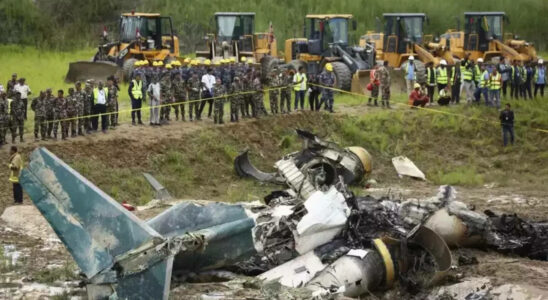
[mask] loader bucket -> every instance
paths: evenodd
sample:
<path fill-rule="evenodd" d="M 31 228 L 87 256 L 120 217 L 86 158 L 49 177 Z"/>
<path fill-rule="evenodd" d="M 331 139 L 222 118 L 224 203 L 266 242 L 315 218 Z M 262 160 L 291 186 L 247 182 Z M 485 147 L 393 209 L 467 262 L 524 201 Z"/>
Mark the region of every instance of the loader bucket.
<path fill-rule="evenodd" d="M 389 68 L 389 71 L 391 79 L 391 93 L 394 94 L 407 93 L 407 90 L 406 83 L 403 70 L 400 68 Z"/>
<path fill-rule="evenodd" d="M 69 69 L 64 82 L 71 83 L 69 82 L 84 81 L 89 79 L 93 79 L 96 81 L 105 81 L 110 76 L 114 75 L 122 79 L 122 70 L 116 63 L 105 61 L 89 62 L 91 61 L 80 61 L 76 62 L 69 63 Z"/>
<path fill-rule="evenodd" d="M 370 70 L 358 70 L 353 74 L 352 79 L 351 88 L 351 92 L 359 94 L 368 94 L 368 92 L 366 88 L 369 82 Z"/>

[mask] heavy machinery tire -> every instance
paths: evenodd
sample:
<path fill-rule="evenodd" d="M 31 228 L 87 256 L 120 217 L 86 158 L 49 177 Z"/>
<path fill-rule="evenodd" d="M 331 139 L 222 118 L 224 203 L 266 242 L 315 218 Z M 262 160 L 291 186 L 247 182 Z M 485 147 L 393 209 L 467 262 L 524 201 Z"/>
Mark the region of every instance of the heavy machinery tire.
<path fill-rule="evenodd" d="M 304 61 L 300 60 L 293 60 L 289 62 L 287 66 L 288 69 L 291 70 L 297 71 L 300 67 L 304 67 L 306 70 L 306 63 Z"/>
<path fill-rule="evenodd" d="M 129 58 L 123 63 L 123 67 L 122 67 L 124 79 L 127 83 L 131 78 L 132 74 L 134 70 L 134 65 L 137 61 L 137 59 L 133 58 Z"/>
<path fill-rule="evenodd" d="M 348 66 L 346 65 L 342 62 L 332 62 L 333 69 L 334 75 L 335 73 L 336 81 L 335 86 L 339 89 L 346 90 L 344 91 L 349 91 L 351 90 L 352 78 L 352 74 Z"/>
<path fill-rule="evenodd" d="M 415 61 L 416 70 L 416 74 L 417 82 L 421 84 L 426 83 L 426 69 L 425 65 L 422 61 L 418 60 Z"/>
<path fill-rule="evenodd" d="M 272 70 L 273 69 L 279 65 L 279 61 L 277 58 L 270 56 L 265 56 L 260 60 L 261 66 L 261 72 L 262 78 L 261 78 L 264 82 L 269 75 Z"/>

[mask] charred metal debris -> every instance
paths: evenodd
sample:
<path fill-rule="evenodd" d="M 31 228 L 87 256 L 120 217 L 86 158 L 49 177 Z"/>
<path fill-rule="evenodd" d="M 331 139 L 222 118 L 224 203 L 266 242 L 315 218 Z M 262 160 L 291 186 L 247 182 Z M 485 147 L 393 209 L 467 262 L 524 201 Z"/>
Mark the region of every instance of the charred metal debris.
<path fill-rule="evenodd" d="M 84 274 L 89 299 L 168 299 L 171 277 L 185 278 L 201 272 L 224 270 L 259 277 L 265 284 L 275 282 L 287 287 L 305 290 L 313 297 L 328 298 L 336 294 L 357 297 L 371 291 L 388 289 L 397 284 L 411 293 L 442 282 L 452 266 L 451 247 L 485 247 L 505 253 L 511 253 L 543 260 L 548 259 L 548 223 L 527 221 L 515 215 L 497 214 L 490 211 L 478 212 L 456 199 L 456 190 L 450 186 L 441 186 L 437 195 L 424 199 L 403 199 L 364 197 L 355 196 L 348 188 L 349 184 L 360 182 L 371 170 L 371 157 L 365 149 L 357 147 L 343 148 L 305 131 L 297 130 L 297 134 L 303 139 L 303 150 L 285 156 L 275 164 L 277 173 L 264 173 L 252 166 L 246 151 L 236 158 L 235 169 L 239 175 L 286 186 L 283 190 L 273 192 L 265 197 L 265 205 L 258 202 L 233 204 L 184 201 L 175 205 L 150 220 L 140 220 L 45 148 L 39 148 L 33 152 L 29 166 L 22 173 L 21 184 L 63 242 Z"/>

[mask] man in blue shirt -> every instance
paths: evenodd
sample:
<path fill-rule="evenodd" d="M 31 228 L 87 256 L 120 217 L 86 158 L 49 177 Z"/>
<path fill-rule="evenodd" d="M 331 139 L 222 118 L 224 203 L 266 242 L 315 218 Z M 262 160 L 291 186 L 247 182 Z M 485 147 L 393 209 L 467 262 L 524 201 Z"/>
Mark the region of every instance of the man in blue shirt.
<path fill-rule="evenodd" d="M 407 90 L 408 97 L 414 89 L 414 85 L 416 81 L 416 70 L 414 62 L 414 56 L 412 55 L 410 56 L 409 57 L 408 62 L 404 67 Z"/>
<path fill-rule="evenodd" d="M 539 59 L 538 62 L 537 66 L 535 67 L 533 80 L 535 85 L 534 92 L 535 99 L 537 95 L 537 91 L 540 90 L 540 93 L 541 97 L 544 97 L 544 88 L 546 85 L 547 81 L 546 68 L 543 64 L 544 63 L 543 59 Z"/>

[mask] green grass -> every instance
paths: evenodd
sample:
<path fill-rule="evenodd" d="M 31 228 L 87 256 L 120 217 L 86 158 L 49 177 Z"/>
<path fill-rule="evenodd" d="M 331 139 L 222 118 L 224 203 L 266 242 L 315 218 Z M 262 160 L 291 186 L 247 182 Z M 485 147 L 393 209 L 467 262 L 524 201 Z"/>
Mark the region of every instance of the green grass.
<path fill-rule="evenodd" d="M 492 108 L 462 105 L 442 108 L 436 107 L 432 110 L 408 109 L 406 95 L 394 94 L 391 100 L 394 110 L 377 109 L 365 110 L 359 107 L 366 104 L 367 98 L 351 95 L 336 94 L 335 108 L 349 111 L 349 115 L 309 114 L 280 118 L 269 118 L 237 127 L 219 127 L 200 130 L 180 138 L 159 137 L 140 146 L 136 149 L 116 148 L 120 155 L 131 157 L 135 151 L 143 152 L 143 161 L 136 165 L 115 163 L 108 157 L 96 156 L 86 157 L 62 148 L 60 155 L 85 176 L 118 201 L 125 200 L 134 204 L 143 204 L 155 196 L 141 172 L 151 172 L 175 197 L 230 201 L 255 200 L 265 195 L 276 187 L 239 179 L 233 171 L 233 158 L 243 149 L 250 148 L 253 162 L 265 170 L 273 170 L 272 164 L 283 155 L 300 149 L 301 144 L 293 132 L 293 128 L 304 128 L 346 146 L 355 145 L 365 147 L 373 154 L 375 171 L 372 176 L 382 182 L 397 182 L 390 160 L 394 156 L 405 155 L 415 162 L 434 183 L 472 186 L 492 182 L 508 185 L 518 182 L 526 186 L 539 187 L 548 179 L 548 168 L 542 168 L 548 160 L 548 134 L 537 132 L 533 128 L 548 129 L 548 98 L 531 101 L 502 101 L 512 103 L 516 116 L 516 146 L 502 149 L 498 112 Z M 34 92 L 50 87 L 56 89 L 69 87 L 63 81 L 69 62 L 91 56 L 93 49 L 69 53 L 40 52 L 31 48 L 20 49 L 12 46 L 0 46 L 0 59 L 3 63 L 0 73 L 0 80 L 5 83 L 13 71 L 27 79 Z M 127 109 L 129 101 L 123 86 L 120 98 L 121 110 Z M 111 147 L 118 147 L 117 141 L 97 141 L 98 145 L 111 142 Z M 122 113 L 121 122 L 129 122 L 129 114 Z M 26 124 L 27 131 L 32 129 L 33 123 L 29 120 Z M 268 97 L 264 100 L 268 107 Z"/>

